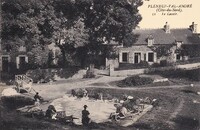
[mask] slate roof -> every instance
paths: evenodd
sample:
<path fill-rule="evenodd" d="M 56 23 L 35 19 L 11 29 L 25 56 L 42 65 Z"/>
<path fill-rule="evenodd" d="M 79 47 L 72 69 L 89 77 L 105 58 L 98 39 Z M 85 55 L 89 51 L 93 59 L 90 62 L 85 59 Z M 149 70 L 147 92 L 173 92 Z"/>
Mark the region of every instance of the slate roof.
<path fill-rule="evenodd" d="M 138 52 L 136 51 L 141 52 L 142 51 L 143 53 L 143 51 L 147 52 L 148 51 L 152 51 L 152 49 L 145 45 L 137 45 L 139 46 L 135 45 L 134 47 L 123 47 L 119 49 L 122 51 L 133 51 Z"/>
<path fill-rule="evenodd" d="M 199 43 L 200 45 L 200 38 L 198 34 L 193 34 L 191 30 L 186 28 L 184 29 L 171 29 L 169 34 L 164 31 L 164 29 L 141 29 L 133 30 L 133 33 L 137 35 L 138 35 L 138 39 L 134 45 L 146 45 L 147 43 L 147 39 L 151 34 L 154 39 L 154 44 L 171 44 L 176 42 L 174 41 L 182 41 L 184 45 L 185 44 L 195 44 Z"/>

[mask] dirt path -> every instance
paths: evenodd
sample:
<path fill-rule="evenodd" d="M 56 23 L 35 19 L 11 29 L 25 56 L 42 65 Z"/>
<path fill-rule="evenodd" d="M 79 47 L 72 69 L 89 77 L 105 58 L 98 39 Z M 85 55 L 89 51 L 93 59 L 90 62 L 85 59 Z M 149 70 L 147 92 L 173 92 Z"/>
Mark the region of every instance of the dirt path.
<path fill-rule="evenodd" d="M 177 88 L 181 88 L 188 87 L 188 85 L 177 85 L 167 86 L 163 86 L 149 87 L 126 87 L 122 88 L 124 87 L 112 86 L 108 84 L 105 85 L 107 86 L 97 86 L 89 85 L 85 87 L 90 87 L 105 88 L 117 89 L 128 90 L 139 90 L 154 89 L 162 89 Z"/>
<path fill-rule="evenodd" d="M 184 105 L 185 101 L 186 100 L 182 99 L 179 104 L 177 108 L 175 110 L 171 115 L 169 119 L 170 120 L 174 118 L 176 118 L 176 117 L 178 114 L 182 109 Z"/>
<path fill-rule="evenodd" d="M 68 80 L 68 82 L 61 84 L 37 84 L 33 85 L 33 89 L 38 92 L 39 92 L 41 96 L 45 97 L 47 99 L 54 99 L 62 96 L 68 91 L 72 89 L 79 88 L 83 88 L 92 87 L 94 86 L 90 86 L 90 84 L 102 82 L 106 83 L 114 81 L 122 80 L 125 77 L 114 77 L 103 76 L 93 79 L 84 79 L 76 80 L 75 82 L 72 80 Z"/>
<path fill-rule="evenodd" d="M 165 123 L 168 123 L 173 129 L 176 125 L 177 124 L 173 121 L 172 120 L 176 118 L 179 113 L 180 113 L 184 106 L 185 101 L 186 100 L 182 99 L 179 104 L 177 108 L 175 109 L 173 113 L 172 112 L 167 122 Z"/>
<path fill-rule="evenodd" d="M 120 89 L 125 90 L 138 90 L 155 89 L 164 89 L 177 88 L 181 88 L 189 86 L 187 85 L 181 85 L 165 86 L 147 87 L 130 87 L 124 88 L 113 85 L 110 85 L 109 83 L 114 81 L 118 81 L 123 79 L 126 77 L 116 77 L 103 76 L 93 79 L 85 79 L 67 80 L 63 82 L 65 83 L 56 84 L 56 82 L 52 84 L 37 84 L 33 85 L 33 89 L 38 92 L 39 92 L 41 96 L 45 97 L 47 99 L 54 99 L 60 97 L 61 97 L 70 90 L 72 89 L 79 88 L 86 88 L 90 87 L 103 88 Z M 99 84 L 101 85 L 94 85 L 95 83 Z"/>

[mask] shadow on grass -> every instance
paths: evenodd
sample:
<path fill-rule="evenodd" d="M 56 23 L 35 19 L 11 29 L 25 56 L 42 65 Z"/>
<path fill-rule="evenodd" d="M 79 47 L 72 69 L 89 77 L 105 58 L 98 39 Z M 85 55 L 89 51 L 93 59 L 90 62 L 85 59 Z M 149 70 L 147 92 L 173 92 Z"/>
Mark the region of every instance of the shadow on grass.
<path fill-rule="evenodd" d="M 106 83 L 93 83 L 89 85 L 96 86 L 107 86 Z"/>
<path fill-rule="evenodd" d="M 16 109 L 17 108 L 23 107 L 27 105 L 32 105 L 34 104 L 34 100 L 32 98 L 24 96 L 22 96 L 18 95 L 20 96 L 16 95 L 18 96 L 1 97 L 1 100 L 4 106 L 9 109 L 12 110 Z"/>
<path fill-rule="evenodd" d="M 151 124 L 143 123 L 138 123 L 134 125 L 133 126 L 133 127 L 141 129 L 152 129 L 150 125 Z"/>
<path fill-rule="evenodd" d="M 195 91 L 191 90 L 180 90 L 183 92 L 189 94 L 196 94 L 197 96 L 197 93 Z"/>
<path fill-rule="evenodd" d="M 173 121 L 176 123 L 179 128 L 177 129 L 184 130 L 196 130 L 200 127 L 199 120 L 198 119 L 194 119 L 190 117 L 180 116 L 178 116 L 178 117 L 172 120 Z"/>

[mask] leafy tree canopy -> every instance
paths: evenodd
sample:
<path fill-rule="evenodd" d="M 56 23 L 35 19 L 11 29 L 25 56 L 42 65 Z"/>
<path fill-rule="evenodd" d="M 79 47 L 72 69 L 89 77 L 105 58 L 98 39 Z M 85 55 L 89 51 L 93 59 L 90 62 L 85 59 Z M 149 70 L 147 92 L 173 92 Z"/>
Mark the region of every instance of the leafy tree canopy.
<path fill-rule="evenodd" d="M 111 48 L 110 46 L 105 48 L 103 44 L 109 44 L 113 42 L 113 41 L 119 44 L 124 43 L 126 44 L 135 41 L 132 39 L 136 38 L 132 35 L 132 29 L 135 28 L 142 18 L 138 12 L 138 7 L 142 5 L 142 0 L 2 0 L 2 15 L 3 19 L 2 28 L 2 39 L 3 43 L 8 43 L 5 41 L 13 41 L 9 43 L 19 46 L 24 45 L 31 49 L 38 46 L 44 46 L 53 42 L 56 42 L 61 49 L 62 53 L 65 57 L 66 52 L 84 50 L 84 54 L 88 54 L 92 51 L 96 54 L 102 53 L 107 55 Z M 77 49 L 80 47 L 85 49 Z"/>

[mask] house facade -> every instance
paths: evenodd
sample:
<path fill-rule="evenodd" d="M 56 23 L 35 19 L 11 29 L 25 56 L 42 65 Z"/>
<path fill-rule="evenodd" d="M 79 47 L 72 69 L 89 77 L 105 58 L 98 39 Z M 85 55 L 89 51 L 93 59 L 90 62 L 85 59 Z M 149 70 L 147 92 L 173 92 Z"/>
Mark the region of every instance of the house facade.
<path fill-rule="evenodd" d="M 24 64 L 28 63 L 29 59 L 27 55 L 26 48 L 27 47 L 21 46 L 20 46 L 14 54 L 12 50 L 11 51 L 11 47 L 7 46 L 4 48 L 0 45 L 1 46 L 0 57 L 0 71 L 4 72 L 8 72 L 15 67 L 17 69 L 22 69 L 24 66 Z"/>
<path fill-rule="evenodd" d="M 39 46 L 31 48 L 31 50 L 26 50 L 28 49 L 24 46 L 16 47 L 12 47 L 8 44 L 4 44 L 2 47 L 0 43 L 0 71 L 3 72 L 11 72 L 17 70 L 23 70 L 28 69 L 25 67 L 30 67 L 30 65 L 38 64 L 40 61 L 41 65 L 43 62 L 47 64 L 49 56 L 49 52 L 51 51 L 52 52 L 51 59 L 52 65 L 57 65 L 60 53 L 60 51 L 59 47 L 56 46 L 55 43 L 51 43 L 53 44 L 49 44 L 46 48 L 39 47 Z"/>
<path fill-rule="evenodd" d="M 171 29 L 169 23 L 168 25 L 167 21 L 163 28 L 155 29 L 139 29 L 133 30 L 133 32 L 137 37 L 138 35 L 137 41 L 130 47 L 118 47 L 118 52 L 117 52 L 119 56 L 117 60 L 119 64 L 122 63 L 137 64 L 143 61 L 148 62 L 150 65 L 154 63 L 160 63 L 164 61 L 169 62 L 176 62 L 182 60 L 187 60 L 192 57 L 191 56 L 193 52 L 186 53 L 185 54 L 183 49 L 185 45 L 186 50 L 187 49 L 189 45 L 190 46 L 200 45 L 200 36 L 197 32 L 197 24 L 193 23 L 187 28 Z M 200 49 L 200 46 L 197 47 Z M 118 65 L 113 65 L 116 66 Z"/>
<path fill-rule="evenodd" d="M 156 62 L 157 61 L 157 57 L 155 52 L 150 48 L 146 47 L 148 46 L 140 45 L 142 46 L 135 46 L 128 48 L 120 48 L 119 51 L 119 63 L 131 63 L 136 64 L 141 62 L 142 61 L 146 61 L 150 63 Z"/>

